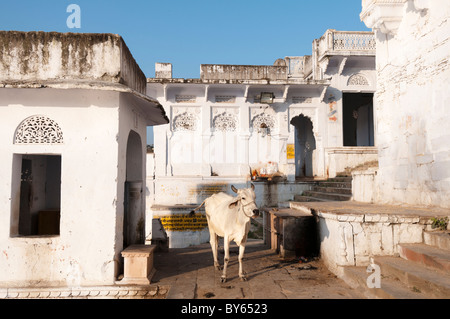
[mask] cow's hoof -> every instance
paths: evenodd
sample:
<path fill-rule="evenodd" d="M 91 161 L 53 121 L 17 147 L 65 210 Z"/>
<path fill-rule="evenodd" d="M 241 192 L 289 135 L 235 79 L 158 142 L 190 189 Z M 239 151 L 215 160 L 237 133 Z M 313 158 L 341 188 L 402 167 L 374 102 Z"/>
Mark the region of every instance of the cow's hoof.
<path fill-rule="evenodd" d="M 222 269 L 223 268 L 219 265 L 216 265 L 215 268 L 216 270 L 221 271 Z"/>
<path fill-rule="evenodd" d="M 242 281 L 247 281 L 247 278 L 245 276 L 241 276 L 240 279 Z"/>
<path fill-rule="evenodd" d="M 224 283 L 228 280 L 227 279 L 226 277 L 221 277 L 221 282 Z"/>

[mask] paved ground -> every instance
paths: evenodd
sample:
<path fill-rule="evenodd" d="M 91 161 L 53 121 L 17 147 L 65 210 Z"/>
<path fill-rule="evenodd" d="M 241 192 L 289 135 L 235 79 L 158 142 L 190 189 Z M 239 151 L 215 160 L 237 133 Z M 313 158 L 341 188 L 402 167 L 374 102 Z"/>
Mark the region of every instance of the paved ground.
<path fill-rule="evenodd" d="M 247 273 L 248 281 L 241 282 L 238 276 L 238 249 L 237 245 L 232 245 L 230 251 L 230 260 L 228 270 L 228 279 L 226 283 L 221 283 L 220 279 L 222 272 L 214 269 L 212 255 L 209 243 L 193 247 L 180 249 L 170 249 L 169 253 L 160 252 L 155 254 L 154 264 L 157 271 L 151 283 L 162 286 L 171 286 L 167 294 L 167 299 L 342 299 L 365 298 L 361 294 L 347 285 L 327 270 L 319 259 L 300 263 L 296 260 L 281 260 L 277 254 L 266 247 L 261 240 L 250 240 L 246 248 L 244 268 Z M 223 249 L 219 257 L 223 264 Z"/>

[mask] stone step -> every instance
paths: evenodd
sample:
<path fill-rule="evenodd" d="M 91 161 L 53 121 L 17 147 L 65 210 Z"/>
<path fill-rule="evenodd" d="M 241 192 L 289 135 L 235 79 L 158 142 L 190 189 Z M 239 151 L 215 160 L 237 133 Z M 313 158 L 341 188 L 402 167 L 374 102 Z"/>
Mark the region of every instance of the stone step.
<path fill-rule="evenodd" d="M 352 189 L 350 188 L 345 188 L 327 187 L 323 187 L 320 185 L 318 186 L 313 186 L 312 190 L 314 191 L 326 193 L 340 194 L 344 194 L 351 195 L 352 193 Z"/>
<path fill-rule="evenodd" d="M 316 197 L 301 195 L 295 195 L 294 198 L 294 202 L 317 202 L 332 201 L 330 200 Z"/>
<path fill-rule="evenodd" d="M 336 182 L 324 181 L 322 182 L 318 182 L 314 185 L 316 186 L 319 187 L 324 187 L 341 188 L 347 188 L 351 189 L 352 187 L 352 183 L 350 182 Z"/>
<path fill-rule="evenodd" d="M 416 262 L 421 264 L 425 266 L 432 267 L 436 269 L 446 271 L 450 273 L 450 251 L 441 249 L 431 246 L 423 244 L 399 244 L 398 246 L 400 257 L 404 259 Z"/>
<path fill-rule="evenodd" d="M 327 179 L 327 181 L 334 182 L 350 182 L 351 184 L 352 178 L 351 176 L 342 176 L 340 177 L 336 177 Z"/>
<path fill-rule="evenodd" d="M 394 299 L 424 299 L 428 297 L 407 287 L 397 280 L 394 280 L 381 276 L 381 281 L 380 288 L 369 288 L 367 284 L 367 279 L 371 274 L 366 271 L 367 267 L 358 267 L 344 267 L 343 277 L 342 279 L 350 286 L 355 289 L 360 289 L 366 297 L 371 298 Z"/>
<path fill-rule="evenodd" d="M 302 195 L 304 196 L 308 196 L 316 198 L 319 198 L 332 201 L 347 201 L 351 199 L 351 195 L 343 194 L 337 194 L 321 192 L 311 191 L 304 191 Z"/>
<path fill-rule="evenodd" d="M 441 249 L 448 250 L 450 251 L 450 231 L 446 230 L 447 231 L 430 231 L 424 232 L 424 243 L 428 245 L 434 246 Z"/>
<path fill-rule="evenodd" d="M 279 202 L 277 206 L 279 208 L 290 208 L 290 201 L 287 201 L 283 202 Z M 260 209 L 261 211 L 261 208 Z"/>
<path fill-rule="evenodd" d="M 421 265 L 421 264 L 398 257 L 386 256 L 381 257 L 374 257 L 374 263 L 381 267 L 381 274 L 382 278 L 388 278 L 393 280 L 397 279 L 407 287 L 415 292 L 419 292 L 425 296 L 431 298 L 450 298 L 450 277 L 447 272 L 441 271 Z"/>

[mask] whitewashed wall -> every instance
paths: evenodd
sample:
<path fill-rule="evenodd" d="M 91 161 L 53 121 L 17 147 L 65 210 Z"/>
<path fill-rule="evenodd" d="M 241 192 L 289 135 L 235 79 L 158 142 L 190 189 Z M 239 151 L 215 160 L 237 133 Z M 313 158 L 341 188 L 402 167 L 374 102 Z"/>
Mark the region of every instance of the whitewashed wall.
<path fill-rule="evenodd" d="M 378 87 L 376 95 L 377 142 L 379 147 L 379 169 L 377 177 L 378 202 L 393 203 L 401 203 L 450 207 L 450 136 L 447 129 L 450 112 L 449 104 L 450 100 L 450 67 L 449 63 L 450 53 L 450 2 L 446 0 L 419 1 L 406 0 L 404 1 L 363 1 L 363 11 L 361 15 L 367 26 L 375 29 L 377 42 L 377 65 Z"/>
<path fill-rule="evenodd" d="M 139 118 L 137 122 L 130 108 L 124 107 L 120 112 L 120 93 L 88 90 L 24 89 L 0 89 L 0 163 L 0 178 L 3 182 L 0 187 L 0 246 L 2 250 L 0 257 L 0 285 L 9 287 L 37 285 L 44 286 L 70 286 L 103 285 L 113 284 L 118 274 L 118 256 L 122 249 L 123 201 L 126 164 L 126 143 L 130 129 L 134 129 L 137 123 L 139 133 L 145 140 L 146 124 Z M 14 154 L 60 154 L 62 159 L 61 176 L 61 211 L 60 236 L 25 237 L 17 236 L 16 221 L 11 219 L 18 207 L 20 196 L 18 191 L 21 163 L 14 163 Z M 64 140 L 62 144 L 17 145 L 13 143 L 15 133 L 18 126 L 23 120 L 37 114 L 44 115 L 54 121 L 61 128 Z"/>

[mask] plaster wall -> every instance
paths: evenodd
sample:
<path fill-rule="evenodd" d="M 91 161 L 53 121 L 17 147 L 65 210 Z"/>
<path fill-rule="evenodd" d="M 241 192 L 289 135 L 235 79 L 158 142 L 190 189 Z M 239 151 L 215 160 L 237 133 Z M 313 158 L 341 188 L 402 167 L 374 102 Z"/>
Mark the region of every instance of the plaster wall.
<path fill-rule="evenodd" d="M 0 178 L 3 182 L 0 191 L 0 246 L 2 252 L 0 256 L 0 286 L 73 286 L 103 284 L 113 284 L 117 269 L 117 251 L 121 249 L 116 237 L 118 221 L 117 216 L 123 203 L 123 192 L 118 191 L 117 181 L 123 169 L 123 164 L 118 162 L 120 148 L 119 121 L 119 93 L 83 90 L 23 89 L 1 89 L 0 94 L 0 129 L 1 145 L 0 160 L 3 164 L 0 169 Z M 16 228 L 17 222 L 14 218 L 17 214 L 19 196 L 20 170 L 21 163 L 14 162 L 14 154 L 51 154 L 60 155 L 62 159 L 61 174 L 61 216 L 59 236 L 47 236 L 29 237 L 17 236 Z M 57 123 L 63 132 L 63 144 L 28 144 L 18 145 L 13 143 L 15 132 L 19 124 L 27 118 L 37 114 L 44 115 Z"/>
<path fill-rule="evenodd" d="M 362 215 L 338 214 L 317 212 L 319 223 L 320 247 L 320 255 L 324 262 L 331 271 L 339 276 L 343 275 L 343 267 L 348 266 L 368 266 L 371 257 L 376 256 L 390 256 L 398 254 L 398 244 L 415 243 L 423 243 L 423 232 L 431 228 L 427 219 L 414 216 L 389 215 L 381 213 L 377 214 Z"/>
<path fill-rule="evenodd" d="M 377 187 L 376 201 L 382 203 L 394 203 L 420 205 L 432 205 L 450 208 L 450 136 L 446 129 L 450 111 L 449 105 L 450 69 L 449 65 L 450 51 L 450 4 L 447 0 L 419 1 L 410 0 L 395 5 L 399 8 L 395 28 L 385 30 L 388 25 L 371 25 L 368 17 L 365 23 L 376 29 L 378 88 L 376 98 L 377 143 L 379 148 L 379 169 L 376 177 Z"/>

